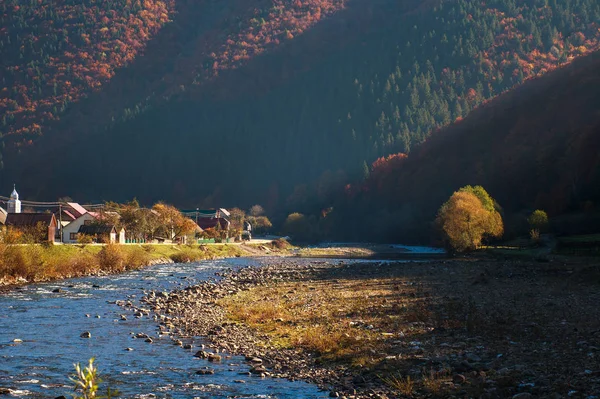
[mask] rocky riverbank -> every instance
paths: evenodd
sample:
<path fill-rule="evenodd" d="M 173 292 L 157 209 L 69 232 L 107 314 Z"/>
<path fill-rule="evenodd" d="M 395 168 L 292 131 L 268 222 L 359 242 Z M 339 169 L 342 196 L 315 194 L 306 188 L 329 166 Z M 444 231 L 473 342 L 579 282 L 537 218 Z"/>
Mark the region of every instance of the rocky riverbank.
<path fill-rule="evenodd" d="M 143 299 L 160 321 L 161 334 L 171 334 L 175 344 L 192 349 L 190 354 L 220 362 L 232 354 L 246 356 L 250 375 L 310 380 L 331 391 L 332 396 L 357 397 L 478 397 L 491 398 L 568 397 L 595 398 L 600 389 L 600 265 L 594 260 L 554 260 L 547 263 L 493 260 L 463 260 L 401 263 L 386 262 L 352 263 L 288 259 L 271 260 L 268 266 L 221 273 L 218 280 L 172 292 L 151 292 Z M 205 336 L 210 348 L 191 348 L 190 337 Z M 210 374 L 210 369 L 199 369 L 198 374 Z"/>

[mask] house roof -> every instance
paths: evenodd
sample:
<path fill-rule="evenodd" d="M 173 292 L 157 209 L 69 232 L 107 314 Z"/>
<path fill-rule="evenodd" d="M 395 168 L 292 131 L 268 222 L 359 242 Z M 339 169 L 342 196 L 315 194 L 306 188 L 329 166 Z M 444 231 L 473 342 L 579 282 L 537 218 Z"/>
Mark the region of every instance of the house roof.
<path fill-rule="evenodd" d="M 217 217 L 230 216 L 230 212 L 223 208 L 217 208 L 219 209 L 201 210 L 194 210 L 196 209 L 188 210 L 181 210 L 182 213 L 193 218 L 196 214 L 199 218 L 213 218 Z"/>
<path fill-rule="evenodd" d="M 22 226 L 34 226 L 41 222 L 42 223 L 48 226 L 54 224 L 56 227 L 56 219 L 53 213 L 8 213 L 6 220 L 6 225 L 9 226 L 21 227 Z"/>
<path fill-rule="evenodd" d="M 116 229 L 114 225 L 92 224 L 94 225 L 82 225 L 79 229 L 79 233 L 88 235 L 101 234 L 105 234 L 116 233 Z"/>
<path fill-rule="evenodd" d="M 5 224 L 7 216 L 7 211 L 1 207 L 0 208 L 0 224 Z"/>
<path fill-rule="evenodd" d="M 205 230 L 211 228 L 216 228 L 217 224 L 220 224 L 221 229 L 227 229 L 229 224 L 228 220 L 224 218 L 199 218 L 197 223 L 199 227 L 203 230 Z"/>
<path fill-rule="evenodd" d="M 72 202 L 67 202 L 67 204 L 76 214 L 75 213 L 75 218 L 76 218 L 88 212 L 87 211 L 87 210 L 80 205 L 80 204 Z"/>

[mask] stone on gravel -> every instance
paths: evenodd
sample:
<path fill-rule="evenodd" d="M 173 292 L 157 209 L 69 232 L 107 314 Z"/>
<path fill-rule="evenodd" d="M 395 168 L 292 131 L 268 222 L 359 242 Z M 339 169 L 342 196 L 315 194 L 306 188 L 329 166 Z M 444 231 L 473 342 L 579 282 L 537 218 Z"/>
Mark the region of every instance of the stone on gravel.
<path fill-rule="evenodd" d="M 81 333 L 80 337 L 83 338 L 91 338 L 91 333 L 88 331 L 84 331 L 86 332 Z"/>
<path fill-rule="evenodd" d="M 532 395 L 529 393 L 520 393 L 518 394 L 514 395 L 513 394 L 512 399 L 528 399 L 532 398 Z"/>

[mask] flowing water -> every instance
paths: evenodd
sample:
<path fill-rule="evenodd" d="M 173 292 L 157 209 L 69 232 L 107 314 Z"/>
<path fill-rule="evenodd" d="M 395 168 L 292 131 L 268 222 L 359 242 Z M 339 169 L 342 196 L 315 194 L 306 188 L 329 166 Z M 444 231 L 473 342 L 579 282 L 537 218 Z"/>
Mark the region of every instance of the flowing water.
<path fill-rule="evenodd" d="M 240 258 L 187 264 L 159 265 L 117 276 L 80 278 L 52 283 L 30 285 L 0 296 L 0 387 L 11 388 L 11 395 L 34 398 L 52 398 L 62 395 L 69 397 L 72 392 L 72 385 L 67 376 L 73 372 L 73 362 L 87 363 L 88 358 L 95 357 L 101 376 L 110 386 L 119 390 L 123 397 L 157 398 L 325 398 L 329 395 L 308 383 L 243 375 L 249 368 L 240 357 L 225 359 L 219 365 L 192 357 L 202 341 L 197 339 L 193 350 L 185 350 L 174 345 L 169 337 L 157 338 L 157 323 L 148 317 L 135 318 L 133 313 L 115 305 L 114 301 L 128 299 L 135 303 L 142 297 L 144 290 L 168 291 L 197 283 L 214 277 L 216 272 L 226 269 L 260 264 L 260 260 Z M 154 343 L 147 343 L 142 339 L 134 339 L 131 333 L 145 333 L 154 338 Z M 207 366 L 215 369 L 215 375 L 195 375 L 196 370 Z M 83 331 L 91 332 L 91 339 L 79 338 Z M 128 315 L 126 322 L 119 318 L 124 312 Z M 63 293 L 52 293 L 55 288 L 64 289 Z"/>

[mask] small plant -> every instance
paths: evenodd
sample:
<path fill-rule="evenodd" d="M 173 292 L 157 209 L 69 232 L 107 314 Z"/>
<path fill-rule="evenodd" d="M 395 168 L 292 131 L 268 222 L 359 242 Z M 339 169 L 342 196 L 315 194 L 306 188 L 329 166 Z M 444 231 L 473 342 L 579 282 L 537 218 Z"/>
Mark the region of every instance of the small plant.
<path fill-rule="evenodd" d="M 537 229 L 531 229 L 530 232 L 530 237 L 531 241 L 535 243 L 539 243 L 540 241 L 540 231 Z"/>
<path fill-rule="evenodd" d="M 407 396 L 412 397 L 413 392 L 414 388 L 414 382 L 409 376 L 405 377 L 391 375 L 387 377 L 380 377 L 381 380 L 387 385 L 396 390 L 402 394 Z"/>
<path fill-rule="evenodd" d="M 94 364 L 94 358 L 91 358 L 87 367 L 84 368 L 78 363 L 74 365 L 76 373 L 68 378 L 75 384 L 74 390 L 77 393 L 73 395 L 74 399 L 109 399 L 117 396 L 120 392 L 107 388 L 107 395 L 98 395 L 99 384 L 103 381 L 98 377 L 98 371 Z"/>
<path fill-rule="evenodd" d="M 539 236 L 539 232 L 543 232 L 547 229 L 549 222 L 548 216 L 546 212 L 538 209 L 533 212 L 528 218 L 528 222 L 532 230 L 537 230 Z"/>
<path fill-rule="evenodd" d="M 92 236 L 90 235 L 80 233 L 78 234 L 77 235 L 77 240 L 78 244 L 84 245 L 93 243 L 94 240 Z"/>

